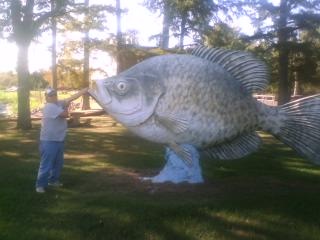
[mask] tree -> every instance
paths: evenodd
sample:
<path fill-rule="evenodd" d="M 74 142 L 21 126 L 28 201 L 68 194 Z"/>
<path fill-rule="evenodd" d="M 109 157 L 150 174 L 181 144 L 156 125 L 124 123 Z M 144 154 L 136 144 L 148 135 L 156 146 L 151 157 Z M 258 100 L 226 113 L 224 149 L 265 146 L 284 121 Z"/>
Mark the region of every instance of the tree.
<path fill-rule="evenodd" d="M 312 31 L 307 31 L 300 34 L 301 39 L 304 44 L 301 53 L 298 57 L 300 56 L 300 61 L 297 65 L 297 73 L 298 81 L 305 82 L 309 82 L 320 85 L 320 28 L 317 28 Z"/>
<path fill-rule="evenodd" d="M 168 48 L 169 36 L 169 30 L 174 34 L 172 35 L 179 39 L 178 47 L 183 50 L 184 46 L 184 40 L 186 36 L 192 37 L 196 43 L 204 43 L 205 39 L 207 38 L 208 34 L 216 24 L 223 24 L 224 21 L 231 19 L 230 14 L 235 15 L 239 15 L 242 11 L 239 14 L 240 5 L 233 2 L 235 1 L 227 0 L 219 0 L 215 1 L 209 0 L 187 0 L 189 1 L 181 0 L 145 0 L 144 5 L 150 10 L 154 12 L 159 12 L 163 17 L 163 27 L 162 34 L 160 34 L 160 47 L 164 48 Z"/>
<path fill-rule="evenodd" d="M 51 23 L 52 39 L 52 43 L 51 47 L 52 47 L 51 51 L 52 57 L 51 55 L 52 64 L 51 68 L 52 74 L 52 87 L 55 89 L 57 89 L 57 84 L 58 86 L 57 80 L 58 82 L 57 73 L 57 52 L 56 48 L 57 44 L 57 21 L 55 16 L 51 17 Z M 55 0 L 51 0 L 51 10 L 52 14 L 54 13 L 55 9 Z"/>
<path fill-rule="evenodd" d="M 117 52 L 116 56 L 117 60 L 117 73 L 119 73 L 124 70 L 123 67 L 123 65 L 121 59 L 121 49 L 123 46 L 123 39 L 121 25 L 121 2 L 120 0 L 116 0 L 116 21 L 117 27 L 116 38 Z"/>
<path fill-rule="evenodd" d="M 184 37 L 192 35 L 198 35 L 202 37 L 207 30 L 211 28 L 210 24 L 212 21 L 214 14 L 218 13 L 219 8 L 217 4 L 216 4 L 211 0 L 190 0 L 188 1 L 180 0 L 173 1 L 174 13 L 172 13 L 173 19 L 172 28 L 173 34 L 179 37 L 179 49 L 184 49 Z M 218 18 L 217 14 L 216 14 L 215 18 Z"/>
<path fill-rule="evenodd" d="M 159 47 L 163 49 L 165 49 L 169 48 L 169 40 L 170 36 L 169 31 L 170 31 L 170 27 L 172 24 L 172 14 L 171 9 L 172 11 L 172 7 L 171 5 L 172 1 L 168 0 L 144 0 L 144 5 L 151 11 L 155 13 L 160 10 L 160 14 L 163 15 L 162 29 L 162 33 L 156 37 L 160 38 L 159 43 Z"/>
<path fill-rule="evenodd" d="M 278 52 L 278 72 L 279 76 L 278 99 L 280 105 L 289 101 L 291 93 L 290 71 L 290 59 L 297 51 L 301 51 L 303 44 L 299 35 L 300 35 L 302 31 L 312 31 L 318 27 L 320 23 L 320 2 L 316 0 L 306 0 L 302 1 L 298 0 L 281 0 L 279 6 L 273 4 L 264 0 L 251 0 L 244 4 L 240 1 L 242 3 L 241 7 L 250 7 L 252 11 L 248 10 L 247 11 L 253 22 L 256 22 L 257 32 L 249 39 L 254 40 L 258 40 L 269 41 L 271 46 Z"/>
<path fill-rule="evenodd" d="M 89 10 L 90 12 L 89 4 L 89 0 L 85 0 L 84 5 L 85 10 L 84 31 L 84 40 L 83 45 L 84 53 L 83 72 L 83 80 L 85 87 L 89 87 L 90 81 L 90 34 L 89 36 L 90 29 L 88 28 L 89 24 L 86 22 L 90 20 L 90 16 Z M 90 103 L 88 94 L 83 96 L 83 100 L 82 109 L 85 110 L 90 109 Z"/>
<path fill-rule="evenodd" d="M 48 82 L 44 79 L 43 74 L 44 73 L 38 72 L 34 72 L 30 74 L 30 84 L 31 90 L 37 90 L 42 89 L 48 86 Z"/>
<path fill-rule="evenodd" d="M 97 5 L 91 4 L 89 0 L 83 0 L 79 2 L 76 10 L 60 19 L 59 24 L 60 28 L 58 30 L 67 35 L 71 33 L 78 33 L 83 36 L 81 40 L 76 39 L 63 42 L 63 51 L 60 53 L 58 61 L 59 62 L 60 74 L 64 72 L 77 72 L 79 68 L 78 63 L 82 62 L 82 68 L 83 74 L 78 77 L 78 83 L 68 83 L 68 85 L 85 87 L 89 87 L 90 81 L 90 74 L 92 69 L 90 66 L 90 57 L 92 52 L 100 41 L 97 33 L 94 38 L 94 34 L 90 34 L 91 31 L 96 33 L 106 32 L 107 28 L 106 23 L 107 17 L 107 13 L 115 13 L 115 8 L 109 5 L 103 5 L 101 4 Z M 88 96 L 84 96 L 83 101 L 83 109 L 89 109 L 89 100 Z M 65 66 L 65 62 L 76 62 L 78 65 L 70 66 Z M 69 77 L 64 77 L 63 80 L 70 79 Z"/>
<path fill-rule="evenodd" d="M 45 25 L 51 17 L 61 15 L 65 13 L 67 4 L 70 4 L 70 1 L 57 0 L 54 11 L 50 9 L 50 1 L 38 0 L 27 0 L 23 1 L 19 0 L 9 0 L 11 1 L 2 0 L 0 3 L 0 17 L 1 21 L 0 22 L 2 33 L 17 44 L 18 48 L 17 64 L 18 86 L 18 113 L 17 128 L 24 129 L 28 129 L 32 128 L 30 114 L 30 104 L 29 100 L 30 96 L 30 78 L 28 62 L 28 53 L 29 47 L 32 41 L 36 36 L 40 35 L 43 30 Z"/>
<path fill-rule="evenodd" d="M 206 46 L 217 47 L 226 47 L 232 49 L 245 49 L 247 45 L 241 38 L 240 32 L 232 28 L 228 25 L 224 23 L 217 23 L 211 28 L 206 30 L 203 34 L 202 39 L 203 37 L 203 42 Z"/>
<path fill-rule="evenodd" d="M 160 40 L 160 46 L 162 49 L 166 49 L 169 48 L 170 29 L 171 20 L 170 18 L 170 14 L 169 10 L 171 9 L 170 5 L 168 1 L 164 1 L 163 6 L 164 4 L 163 10 L 164 8 L 163 25 L 162 32 Z"/>

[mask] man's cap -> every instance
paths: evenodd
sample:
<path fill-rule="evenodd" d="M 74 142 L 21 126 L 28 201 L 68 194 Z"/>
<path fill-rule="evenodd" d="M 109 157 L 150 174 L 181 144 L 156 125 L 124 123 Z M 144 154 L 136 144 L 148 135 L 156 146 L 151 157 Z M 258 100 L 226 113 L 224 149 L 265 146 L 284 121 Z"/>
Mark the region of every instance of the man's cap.
<path fill-rule="evenodd" d="M 51 97 L 52 96 L 56 96 L 57 95 L 57 91 L 54 89 L 50 87 L 45 90 L 45 95 Z"/>

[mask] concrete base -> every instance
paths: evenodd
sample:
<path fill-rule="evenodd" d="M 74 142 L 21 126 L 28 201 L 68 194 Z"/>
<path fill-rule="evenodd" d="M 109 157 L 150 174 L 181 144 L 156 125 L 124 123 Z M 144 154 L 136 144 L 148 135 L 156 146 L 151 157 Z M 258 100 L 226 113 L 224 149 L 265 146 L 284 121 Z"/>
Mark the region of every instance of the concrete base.
<path fill-rule="evenodd" d="M 143 178 L 143 180 L 150 180 L 155 183 L 161 183 L 165 182 L 180 183 L 184 182 L 193 183 L 203 183 L 203 180 L 201 168 L 199 164 L 199 160 L 200 156 L 196 148 L 191 145 L 185 144 L 180 146 L 191 152 L 192 156 L 192 164 L 188 164 L 179 157 L 175 152 L 168 148 L 166 148 L 166 153 L 165 157 L 167 162 L 163 169 L 161 170 L 159 174 L 153 177 Z"/>

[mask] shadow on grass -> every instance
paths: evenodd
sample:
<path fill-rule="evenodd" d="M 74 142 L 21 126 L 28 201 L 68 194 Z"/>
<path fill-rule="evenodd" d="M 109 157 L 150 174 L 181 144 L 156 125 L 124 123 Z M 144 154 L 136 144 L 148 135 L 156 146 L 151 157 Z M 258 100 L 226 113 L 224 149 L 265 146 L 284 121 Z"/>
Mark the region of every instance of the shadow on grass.
<path fill-rule="evenodd" d="M 139 181 L 140 176 L 156 174 L 164 164 L 163 155 L 163 147 L 135 137 L 119 126 L 104 125 L 103 119 L 93 123 L 95 127 L 70 129 L 66 143 L 66 162 L 63 174 L 64 188 L 58 189 L 49 189 L 48 193 L 41 195 L 34 193 L 34 183 L 38 166 L 38 141 L 39 125 L 27 132 L 5 129 L 1 130 L 0 147 L 0 239 L 53 239 L 140 239 L 183 239 L 187 240 L 204 239 L 234 240 L 257 239 L 318 239 L 320 232 L 320 221 L 318 216 L 320 196 L 320 169 L 300 158 L 291 150 L 267 135 L 263 136 L 266 143 L 259 152 L 240 160 L 227 162 L 202 159 L 203 172 L 206 180 L 204 184 L 197 185 L 179 184 L 153 184 Z"/>

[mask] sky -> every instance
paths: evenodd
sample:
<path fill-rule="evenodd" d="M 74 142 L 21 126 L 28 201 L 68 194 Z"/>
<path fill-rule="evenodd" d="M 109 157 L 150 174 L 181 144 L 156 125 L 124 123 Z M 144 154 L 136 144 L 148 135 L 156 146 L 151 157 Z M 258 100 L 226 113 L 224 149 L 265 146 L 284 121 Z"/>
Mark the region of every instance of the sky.
<path fill-rule="evenodd" d="M 155 41 L 149 41 L 149 37 L 158 33 L 161 32 L 161 25 L 162 19 L 157 15 L 152 13 L 140 4 L 144 0 L 132 0 L 128 1 L 121 1 L 121 8 L 126 8 L 129 10 L 127 14 L 122 14 L 122 30 L 123 32 L 134 29 L 138 31 L 138 37 L 140 45 L 149 46 L 155 46 Z M 47 37 L 38 38 L 36 42 L 31 44 L 29 51 L 29 64 L 30 72 L 42 69 L 48 69 L 51 65 L 51 54 L 49 50 L 51 40 L 48 32 Z M 0 39 L 0 50 L 1 54 L 0 61 L 0 71 L 14 71 L 16 66 L 17 49 L 14 43 L 9 43 L 4 40 Z M 243 31 L 249 34 L 253 32 L 253 29 L 250 25 L 250 20 L 244 17 L 237 20 L 237 25 L 241 27 Z M 96 57 L 90 62 L 97 67 L 104 67 L 111 64 L 110 59 L 107 61 L 101 61 L 101 58 L 106 59 L 105 55 L 100 57 Z M 97 3 L 111 4 L 115 5 L 115 0 L 90 0 L 91 4 Z M 276 3 L 281 0 L 271 0 Z M 115 32 L 115 28 L 110 30 Z M 116 23 L 110 25 L 116 26 Z M 173 43 L 170 38 L 171 43 L 175 44 Z"/>

